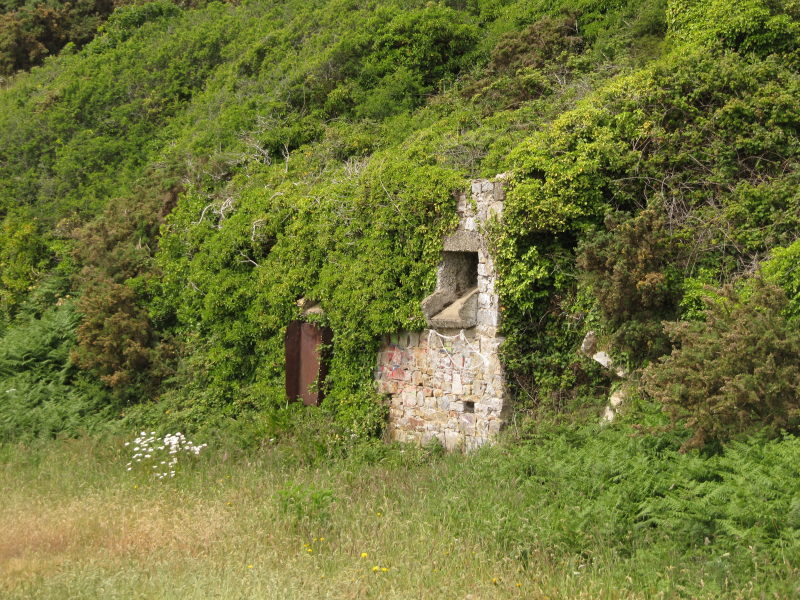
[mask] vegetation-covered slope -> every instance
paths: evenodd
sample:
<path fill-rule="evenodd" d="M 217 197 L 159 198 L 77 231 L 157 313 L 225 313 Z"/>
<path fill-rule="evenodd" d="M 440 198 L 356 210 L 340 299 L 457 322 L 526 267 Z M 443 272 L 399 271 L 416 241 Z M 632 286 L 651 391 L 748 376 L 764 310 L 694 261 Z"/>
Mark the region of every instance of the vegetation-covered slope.
<path fill-rule="evenodd" d="M 112 2 L 3 2 L 0 42 L 0 177 L 0 448 L 5 476 L 24 479 L 53 448 L 28 452 L 10 442 L 136 427 L 190 431 L 209 440 L 223 463 L 236 446 L 263 447 L 254 460 L 275 460 L 280 478 L 305 464 L 296 484 L 253 508 L 302 525 L 326 501 L 357 487 L 354 467 L 379 464 L 404 474 L 379 500 L 412 493 L 420 473 L 433 506 L 452 507 L 455 491 L 471 499 L 443 525 L 401 513 L 421 525 L 408 539 L 429 528 L 473 542 L 510 573 L 526 569 L 539 554 L 561 570 L 582 564 L 598 577 L 571 589 L 558 577 L 549 588 L 593 594 L 608 588 L 699 597 L 793 594 L 800 560 L 797 477 L 800 406 L 800 191 L 800 4 L 795 0 L 561 0 L 177 2 Z M 433 289 L 442 235 L 456 223 L 453 191 L 503 171 L 509 179 L 503 225 L 490 231 L 503 307 L 504 360 L 517 411 L 503 442 L 470 458 L 436 459 L 437 449 L 388 448 L 368 439 L 381 431 L 386 411 L 371 382 L 377 344 L 381 335 L 424 325 L 418 303 Z M 285 403 L 283 333 L 301 297 L 322 301 L 334 338 L 326 401 L 313 412 Z M 631 374 L 629 400 L 613 427 L 596 425 L 614 381 L 577 349 L 590 329 Z M 59 37 L 16 21 L 45 12 L 64 28 Z M 66 570 L 46 588 L 55 596 L 82 579 Z M 318 481 L 323 463 L 335 493 Z M 340 526 L 364 507 L 339 513 Z M 17 523 L 13 507 L 0 516 Z"/>
<path fill-rule="evenodd" d="M 720 366 L 716 381 L 675 375 L 681 355 L 657 362 L 672 349 L 660 321 L 696 320 L 705 328 L 704 288 L 736 282 L 742 290 L 727 294 L 735 305 L 753 302 L 746 279 L 761 271 L 784 291 L 766 310 L 797 314 L 798 288 L 791 265 L 798 220 L 798 9 L 795 2 L 687 2 L 640 0 L 601 2 L 282 2 L 206 3 L 189 8 L 163 0 L 118 8 L 94 39 L 8 81 L 0 96 L 0 185 L 4 223 L 0 249 L 5 345 L 13 349 L 22 331 L 56 328 L 55 311 L 74 311 L 61 353 L 43 370 L 9 358 L 8 377 L 26 376 L 2 414 L 19 413 L 16 401 L 38 406 L 34 387 L 56 380 L 69 390 L 63 409 L 81 414 L 103 407 L 149 421 L 204 425 L 248 413 L 277 415 L 282 404 L 282 332 L 303 296 L 322 301 L 335 336 L 327 408 L 344 433 L 377 433 L 384 417 L 371 383 L 373 352 L 381 334 L 422 325 L 418 303 L 433 285 L 439 240 L 454 220 L 452 192 L 473 177 L 511 172 L 506 224 L 494 234 L 504 312 L 506 364 L 517 391 L 518 407 L 577 407 L 607 394 L 609 379 L 575 354 L 583 333 L 593 327 L 633 369 L 647 365 L 677 420 L 688 416 L 694 444 L 712 441 L 771 419 L 753 407 L 766 394 L 781 415 L 774 427 L 796 427 L 797 381 L 769 391 L 757 373 L 732 392 L 733 367 Z M 715 412 L 724 423 L 698 426 L 689 395 L 716 394 L 734 409 Z M 785 361 L 797 356 L 797 340 L 780 337 Z M 38 427 L 19 428 L 8 416 L 7 436 L 32 434 Z M 721 360 L 711 343 L 703 360 Z"/>

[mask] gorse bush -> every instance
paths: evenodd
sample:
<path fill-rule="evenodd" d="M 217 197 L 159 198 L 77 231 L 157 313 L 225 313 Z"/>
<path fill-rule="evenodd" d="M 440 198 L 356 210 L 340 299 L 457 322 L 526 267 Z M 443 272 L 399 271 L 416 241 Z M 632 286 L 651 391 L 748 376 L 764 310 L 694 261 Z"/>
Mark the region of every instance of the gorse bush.
<path fill-rule="evenodd" d="M 600 308 L 605 325 L 614 332 L 611 342 L 615 350 L 624 352 L 636 362 L 663 355 L 669 349 L 661 332 L 661 321 L 676 318 L 678 293 L 674 281 L 678 276 L 675 266 L 679 261 L 679 246 L 669 235 L 662 209 L 654 207 L 638 212 L 635 217 L 626 219 L 624 214 L 610 214 L 605 216 L 605 226 L 608 231 L 591 235 L 578 250 L 578 265 Z"/>
<path fill-rule="evenodd" d="M 677 346 L 670 355 L 649 366 L 644 372 L 644 389 L 652 397 L 663 404 L 675 422 L 682 423 L 692 431 L 692 436 L 683 444 L 684 449 L 701 446 L 707 443 L 725 441 L 739 434 L 763 429 L 774 435 L 783 430 L 796 431 L 800 423 L 800 336 L 795 323 L 786 318 L 787 300 L 781 289 L 756 279 L 749 291 L 736 293 L 730 287 L 716 297 L 708 299 L 708 308 L 703 321 L 668 323 L 666 329 Z"/>

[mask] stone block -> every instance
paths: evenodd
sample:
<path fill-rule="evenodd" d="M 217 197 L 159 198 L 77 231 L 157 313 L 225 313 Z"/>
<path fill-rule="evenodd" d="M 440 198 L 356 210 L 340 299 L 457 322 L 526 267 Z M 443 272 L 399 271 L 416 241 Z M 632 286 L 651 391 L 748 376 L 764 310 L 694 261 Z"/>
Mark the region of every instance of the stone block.
<path fill-rule="evenodd" d="M 459 449 L 463 444 L 463 437 L 460 433 L 453 431 L 445 431 L 444 434 L 444 445 L 447 450 L 451 451 Z"/>
<path fill-rule="evenodd" d="M 456 395 L 460 395 L 464 393 L 464 389 L 462 385 L 461 378 L 460 374 L 454 373 L 452 376 L 452 393 Z"/>
<path fill-rule="evenodd" d="M 474 370 L 470 368 L 470 364 L 472 360 L 472 357 L 467 357 L 465 367 L 460 373 L 461 380 L 464 394 L 471 394 L 471 389 L 472 383 L 476 375 Z"/>
<path fill-rule="evenodd" d="M 492 397 L 485 401 L 486 406 L 490 411 L 495 412 L 499 414 L 502 409 L 503 405 L 503 399 L 496 397 Z"/>
<path fill-rule="evenodd" d="M 426 359 L 426 351 L 419 347 L 414 347 L 410 352 L 410 359 L 415 365 L 419 365 L 424 363 Z"/>
<path fill-rule="evenodd" d="M 401 393 L 402 401 L 404 405 L 408 406 L 412 406 L 412 407 L 416 405 L 416 395 L 415 390 L 411 389 L 404 389 Z"/>
<path fill-rule="evenodd" d="M 474 427 L 476 420 L 476 415 L 473 413 L 462 413 L 459 418 L 460 425 L 468 425 Z"/>
<path fill-rule="evenodd" d="M 420 418 L 415 416 L 408 419 L 408 427 L 421 430 L 425 427 L 425 421 Z"/>

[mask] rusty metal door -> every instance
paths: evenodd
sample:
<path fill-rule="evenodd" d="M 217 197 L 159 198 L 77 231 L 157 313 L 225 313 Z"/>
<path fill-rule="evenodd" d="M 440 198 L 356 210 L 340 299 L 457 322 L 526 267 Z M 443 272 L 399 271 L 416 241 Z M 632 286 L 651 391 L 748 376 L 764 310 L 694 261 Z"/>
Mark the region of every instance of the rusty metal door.
<path fill-rule="evenodd" d="M 305 405 L 318 405 L 324 396 L 323 386 L 328 366 L 327 353 L 323 350 L 330 345 L 332 338 L 331 329 L 300 321 L 293 321 L 288 325 L 285 337 L 286 377 L 286 394 L 290 400 L 302 400 Z"/>

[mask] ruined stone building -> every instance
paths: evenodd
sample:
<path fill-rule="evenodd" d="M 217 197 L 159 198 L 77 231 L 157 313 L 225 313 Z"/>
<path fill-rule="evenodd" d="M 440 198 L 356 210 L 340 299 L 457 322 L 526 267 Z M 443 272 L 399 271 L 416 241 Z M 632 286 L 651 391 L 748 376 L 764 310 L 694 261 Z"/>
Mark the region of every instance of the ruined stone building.
<path fill-rule="evenodd" d="M 437 437 L 448 450 L 471 450 L 487 442 L 500 430 L 506 413 L 504 376 L 499 360 L 498 349 L 503 340 L 497 336 L 500 316 L 499 301 L 495 289 L 495 272 L 484 234 L 487 223 L 502 216 L 504 198 L 501 175 L 494 180 L 473 181 L 471 195 L 463 194 L 458 198 L 459 227 L 443 243 L 442 259 L 438 268 L 436 290 L 421 303 L 429 328 L 419 332 L 400 332 L 384 340 L 379 353 L 375 377 L 379 391 L 390 398 L 389 435 L 395 440 L 425 443 Z"/>

